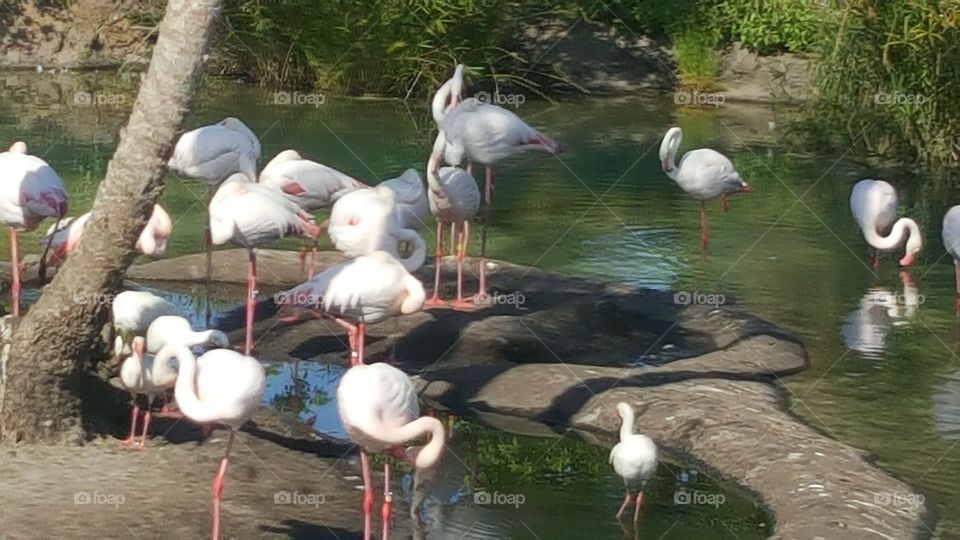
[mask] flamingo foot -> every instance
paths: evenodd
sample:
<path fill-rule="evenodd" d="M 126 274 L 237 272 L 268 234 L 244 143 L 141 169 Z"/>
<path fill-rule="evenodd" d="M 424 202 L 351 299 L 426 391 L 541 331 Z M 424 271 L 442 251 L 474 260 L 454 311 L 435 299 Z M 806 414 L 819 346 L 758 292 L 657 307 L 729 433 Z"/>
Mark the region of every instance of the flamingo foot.
<path fill-rule="evenodd" d="M 453 301 L 449 304 L 452 309 L 459 311 L 466 311 L 471 312 L 477 309 L 477 303 L 471 300 L 461 298 L 457 300 Z"/>
<path fill-rule="evenodd" d="M 622 521 L 622 517 L 626 509 L 633 499 L 629 491 L 625 495 L 624 501 L 615 516 L 618 522 Z"/>
<path fill-rule="evenodd" d="M 424 305 L 430 307 L 439 307 L 446 306 L 447 302 L 443 300 L 435 293 L 433 296 L 424 302 Z"/>

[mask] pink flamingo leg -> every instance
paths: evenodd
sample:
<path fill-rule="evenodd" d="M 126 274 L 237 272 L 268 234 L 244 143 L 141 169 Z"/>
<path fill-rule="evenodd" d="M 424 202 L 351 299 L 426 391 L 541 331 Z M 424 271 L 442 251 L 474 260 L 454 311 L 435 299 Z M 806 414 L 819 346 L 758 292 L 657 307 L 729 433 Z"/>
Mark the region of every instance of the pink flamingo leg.
<path fill-rule="evenodd" d="M 623 513 L 627 510 L 626 509 L 632 500 L 631 492 L 627 489 L 624 500 L 619 510 L 616 514 L 616 520 L 621 521 Z"/>
<path fill-rule="evenodd" d="M 137 421 L 139 414 L 139 408 L 136 402 L 136 396 L 134 396 L 132 405 L 131 422 L 131 427 L 129 436 L 125 439 L 121 441 L 120 445 L 128 446 L 133 445 L 135 440 L 135 434 Z"/>
<path fill-rule="evenodd" d="M 643 504 L 644 498 L 644 493 L 642 490 L 637 493 L 634 516 L 633 520 L 635 525 L 638 522 L 640 510 Z"/>
<path fill-rule="evenodd" d="M 701 233 L 701 246 L 702 250 L 706 250 L 708 246 L 710 237 L 708 220 L 706 206 L 705 202 L 701 201 L 700 217 Z"/>
<path fill-rule="evenodd" d="M 479 281 L 480 283 L 478 297 L 482 299 L 486 297 L 487 293 L 486 274 L 486 244 L 488 228 L 490 223 L 492 199 L 495 179 L 492 165 L 486 165 L 483 219 L 483 224 L 481 238 L 481 249 L 479 271 Z"/>
<path fill-rule="evenodd" d="M 450 253 L 455 255 L 456 251 L 456 224 L 451 221 L 450 228 Z"/>
<path fill-rule="evenodd" d="M 463 298 L 463 270 L 465 255 L 467 248 L 469 233 L 469 221 L 463 221 L 460 225 L 456 254 L 457 274 L 457 298 L 452 305 L 455 309 L 469 309 L 473 307 L 470 301 Z"/>
<path fill-rule="evenodd" d="M 149 402 L 148 407 L 145 412 L 144 417 L 144 422 L 143 429 L 140 440 L 139 444 L 139 448 L 142 450 L 146 449 L 146 439 L 151 418 L 151 412 L 149 408 Z"/>
<path fill-rule="evenodd" d="M 356 336 L 357 346 L 356 348 L 357 352 L 357 364 L 364 364 L 365 335 L 365 324 L 360 322 L 357 326 Z"/>
<path fill-rule="evenodd" d="M 316 272 L 316 265 L 318 249 L 318 240 L 314 239 L 312 243 L 311 250 L 310 270 L 307 278 L 312 279 Z"/>
<path fill-rule="evenodd" d="M 374 502 L 374 498 L 373 487 L 370 468 L 369 459 L 365 451 L 361 449 L 360 454 L 361 458 L 362 474 L 364 483 L 364 487 L 362 503 L 362 508 L 364 515 L 364 540 L 371 540 L 372 518 L 372 513 Z"/>
<path fill-rule="evenodd" d="M 305 245 L 300 248 L 299 252 L 300 266 L 300 275 L 302 276 L 307 274 L 307 264 L 306 260 L 307 256 L 307 248 Z"/>
<path fill-rule="evenodd" d="M 235 436 L 234 430 L 231 427 L 224 455 L 220 463 L 218 471 L 213 483 L 213 519 L 211 537 L 212 540 L 219 540 L 221 532 L 221 515 L 220 506 L 224 485 L 224 479 L 227 471 L 229 455 L 231 451 Z"/>
<path fill-rule="evenodd" d="M 18 239 L 18 231 L 14 228 L 10 228 L 11 244 L 11 267 L 12 281 L 11 288 L 12 310 L 14 316 L 17 317 L 20 315 L 20 301 L 21 285 L 19 248 Z"/>
<path fill-rule="evenodd" d="M 384 472 L 384 499 L 381 510 L 382 528 L 382 540 L 388 540 L 389 528 L 392 515 L 392 493 L 390 485 L 390 474 L 391 466 L 389 457 L 385 457 Z"/>
<path fill-rule="evenodd" d="M 720 199 L 721 205 L 724 211 L 725 212 L 729 211 L 729 203 L 728 194 L 724 193 L 720 195 Z"/>
<path fill-rule="evenodd" d="M 244 354 L 249 356 L 253 349 L 253 329 L 255 312 L 256 280 L 256 256 L 255 252 L 252 248 L 249 252 L 249 263 L 248 284 L 246 308 L 246 336 L 244 350 Z"/>
<path fill-rule="evenodd" d="M 354 325 L 340 318 L 333 318 L 338 325 L 347 330 L 350 350 L 350 366 L 352 367 L 362 363 L 362 344 L 360 336 L 360 329 L 363 324 Z"/>
<path fill-rule="evenodd" d="M 432 297 L 425 302 L 426 305 L 433 306 L 437 306 L 446 304 L 441 299 L 439 295 L 440 287 L 440 278 L 443 253 L 443 248 L 442 244 L 443 240 L 443 224 L 438 220 L 436 227 L 436 234 L 437 238 L 436 243 L 435 266 L 435 274 L 434 293 Z"/>

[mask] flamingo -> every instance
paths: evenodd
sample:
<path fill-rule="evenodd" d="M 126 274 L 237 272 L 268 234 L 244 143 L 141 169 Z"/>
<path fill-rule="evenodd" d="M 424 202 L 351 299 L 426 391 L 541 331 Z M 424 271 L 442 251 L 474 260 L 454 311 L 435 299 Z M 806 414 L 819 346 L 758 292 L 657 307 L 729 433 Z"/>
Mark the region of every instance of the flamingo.
<path fill-rule="evenodd" d="M 282 191 L 302 209 L 307 212 L 329 207 L 343 195 L 353 190 L 370 187 L 365 184 L 341 172 L 321 164 L 305 159 L 295 150 L 288 149 L 277 154 L 261 171 L 259 179 L 260 184 Z M 313 241 L 312 246 L 309 278 L 315 271 L 317 242 Z M 302 254 L 302 264 L 305 269 L 305 253 Z"/>
<path fill-rule="evenodd" d="M 133 354 L 125 359 L 121 365 L 120 374 L 120 380 L 123 385 L 132 395 L 131 431 L 128 438 L 120 444 L 136 447 L 142 450 L 146 448 L 146 438 L 151 417 L 151 405 L 155 397 L 173 387 L 177 378 L 177 372 L 169 360 L 159 362 L 153 355 L 147 356 L 145 352 L 146 343 L 142 335 L 134 338 L 132 345 Z M 139 414 L 139 408 L 137 404 L 137 397 L 140 393 L 147 396 L 147 406 L 144 412 L 143 430 L 138 444 L 135 438 L 136 425 Z"/>
<path fill-rule="evenodd" d="M 175 385 L 175 397 L 184 416 L 200 424 L 216 423 L 226 425 L 230 431 L 224 454 L 213 483 L 212 495 L 213 503 L 213 518 L 211 538 L 216 540 L 220 539 L 221 523 L 220 504 L 229 457 L 235 438 L 235 431 L 251 417 L 259 405 L 265 389 L 265 370 L 257 359 L 226 349 L 215 349 L 205 353 L 198 360 L 189 349 L 182 345 L 169 345 L 161 350 L 154 361 L 164 363 L 175 357 L 179 364 L 179 373 Z"/>
<path fill-rule="evenodd" d="M 481 102 L 474 98 L 468 98 L 462 101 L 453 93 L 462 87 L 462 67 L 458 66 L 454 76 L 455 81 L 441 90 L 434 99 L 434 103 L 449 101 L 455 105 L 437 115 L 438 108 L 433 106 L 432 110 L 445 137 L 444 159 L 448 165 L 457 166 L 465 159 L 485 165 L 484 207 L 479 276 L 481 298 L 486 296 L 486 239 L 495 184 L 494 165 L 509 157 L 528 150 L 533 150 L 555 155 L 566 152 L 566 146 L 528 125 L 514 113 L 498 106 Z"/>
<path fill-rule="evenodd" d="M 278 302 L 288 309 L 298 313 L 301 308 L 313 310 L 316 315 L 331 318 L 348 332 L 352 366 L 363 363 L 366 325 L 383 321 L 393 316 L 414 313 L 422 308 L 426 296 L 422 283 L 407 271 L 399 261 L 387 252 L 377 251 L 330 267 L 303 284 L 278 295 Z M 297 317 L 287 317 L 286 320 L 293 320 Z"/>
<path fill-rule="evenodd" d="M 197 179 L 209 185 L 206 202 L 208 208 L 218 186 L 234 173 L 242 173 L 255 182 L 257 178 L 256 165 L 261 153 L 261 146 L 258 138 L 240 119 L 228 117 L 216 124 L 201 127 L 183 134 L 179 139 L 168 162 L 168 168 L 183 177 Z M 207 284 L 211 281 L 212 258 L 212 246 L 209 228 L 205 233 L 207 255 Z"/>
<path fill-rule="evenodd" d="M 420 417 L 416 390 L 410 378 L 398 369 L 383 363 L 370 365 L 355 364 L 342 376 L 337 391 L 337 400 L 340 417 L 351 440 L 361 447 L 360 453 L 364 484 L 363 503 L 365 540 L 370 540 L 374 499 L 368 452 L 387 452 L 384 467 L 384 497 L 381 510 L 382 524 L 382 540 L 388 540 L 389 524 L 392 511 L 391 473 L 390 454 L 394 455 L 412 464 L 418 472 L 435 466 L 439 461 L 445 445 L 444 428 L 439 419 L 429 416 Z M 400 445 L 425 435 L 429 436 L 429 442 L 420 449 L 402 449 Z"/>
<path fill-rule="evenodd" d="M 457 265 L 457 298 L 452 306 L 463 307 L 467 305 L 462 296 L 463 262 L 469 238 L 469 221 L 478 213 L 480 202 L 480 193 L 475 179 L 466 171 L 457 167 L 448 167 L 440 168 L 440 162 L 445 145 L 445 136 L 441 130 L 435 141 L 433 150 L 427 165 L 428 192 L 430 209 L 437 221 L 436 232 L 436 253 L 434 295 L 426 302 L 430 305 L 442 305 L 443 301 L 439 298 L 441 262 L 443 255 L 442 245 L 443 223 L 451 223 Z"/>
<path fill-rule="evenodd" d="M 7 152 L 0 153 L 0 222 L 10 228 L 11 242 L 11 266 L 12 282 L 11 289 L 12 309 L 14 316 L 19 316 L 20 310 L 21 282 L 21 274 L 19 250 L 19 230 L 33 230 L 45 217 L 55 217 L 58 221 L 64 217 L 68 211 L 69 201 L 67 193 L 62 181 L 55 171 L 43 159 L 28 154 L 26 144 L 20 141 L 13 144 Z M 48 244 L 40 260 L 40 281 L 45 280 L 45 273 Z"/>
<path fill-rule="evenodd" d="M 851 193 L 850 202 L 851 211 L 869 246 L 868 251 L 874 269 L 879 268 L 879 253 L 892 251 L 905 244 L 905 254 L 899 261 L 900 266 L 909 266 L 914 263 L 922 248 L 922 235 L 916 222 L 909 218 L 897 218 L 898 199 L 896 191 L 889 183 L 880 180 L 864 179 L 855 184 Z"/>
<path fill-rule="evenodd" d="M 349 258 L 354 258 L 380 250 L 388 252 L 400 261 L 409 273 L 416 270 L 424 263 L 426 256 L 426 244 L 416 231 L 403 225 L 400 216 L 401 212 L 394 190 L 381 185 L 371 189 L 357 190 L 344 195 L 333 206 L 328 223 L 328 232 L 336 248 Z M 406 257 L 400 254 L 400 242 L 406 242 L 414 248 Z"/>
<path fill-rule="evenodd" d="M 211 240 L 213 244 L 220 245 L 231 242 L 246 248 L 249 254 L 248 289 L 246 303 L 246 325 L 245 354 L 251 354 L 253 347 L 253 330 L 256 290 L 256 259 L 255 248 L 265 245 L 287 236 L 295 235 L 311 239 L 317 238 L 322 231 L 303 210 L 276 190 L 250 182 L 246 176 L 238 173 L 233 175 L 222 184 L 212 199 L 209 206 Z"/>
<path fill-rule="evenodd" d="M 117 355 L 126 353 L 125 347 L 130 346 L 135 336 L 144 336 L 152 322 L 161 316 L 170 315 L 183 316 L 182 312 L 178 307 L 161 297 L 147 291 L 123 291 L 115 296 L 111 307 L 115 330 L 117 331 Z"/>
<path fill-rule="evenodd" d="M 636 497 L 634 516 L 634 524 L 638 521 L 640 509 L 643 503 L 645 483 L 653 476 L 657 466 L 657 449 L 653 441 L 647 436 L 633 432 L 634 410 L 629 404 L 621 402 L 617 404 L 618 413 L 622 420 L 620 431 L 620 442 L 613 447 L 610 453 L 609 460 L 617 474 L 623 479 L 626 489 L 626 495 L 616 517 L 619 522 L 632 499 L 631 488 L 639 487 Z"/>
<path fill-rule="evenodd" d="M 728 195 L 732 193 L 749 192 L 753 190 L 735 169 L 733 164 L 726 156 L 712 149 L 697 149 L 686 152 L 677 164 L 676 158 L 682 139 L 682 130 L 678 127 L 671 127 L 664 136 L 659 150 L 659 154 L 662 170 L 684 190 L 700 203 L 701 248 L 705 250 L 709 243 L 710 234 L 706 206 L 706 201 L 718 197 L 725 212 L 729 209 Z"/>
<path fill-rule="evenodd" d="M 429 209 L 427 195 L 423 182 L 418 172 L 412 168 L 404 171 L 399 177 L 384 181 L 377 186 L 381 190 L 385 188 L 391 190 L 395 196 L 396 214 L 399 222 L 402 227 L 416 231 L 424 225 L 429 214 Z"/>
<path fill-rule="evenodd" d="M 942 234 L 942 240 L 947 251 L 953 259 L 955 267 L 955 281 L 958 307 L 960 307 L 960 205 L 949 208 L 943 219 Z"/>
<path fill-rule="evenodd" d="M 167 315 L 156 318 L 149 326 L 146 333 L 146 342 L 147 350 L 151 353 L 156 353 L 166 346 L 171 344 L 182 345 L 190 348 L 199 346 L 207 348 L 229 348 L 229 340 L 226 334 L 219 330 L 214 329 L 202 331 L 194 331 L 190 322 L 186 318 L 174 315 Z"/>
<path fill-rule="evenodd" d="M 88 212 L 76 218 L 66 218 L 59 223 L 59 228 L 55 225 L 49 228 L 45 240 L 51 247 L 51 255 L 47 265 L 57 267 L 62 265 L 68 254 L 74 250 L 78 244 L 92 213 Z M 172 233 L 173 223 L 168 213 L 160 205 L 155 205 L 148 222 L 138 238 L 136 248 L 141 254 L 151 257 L 159 257 L 165 253 L 168 240 Z"/>

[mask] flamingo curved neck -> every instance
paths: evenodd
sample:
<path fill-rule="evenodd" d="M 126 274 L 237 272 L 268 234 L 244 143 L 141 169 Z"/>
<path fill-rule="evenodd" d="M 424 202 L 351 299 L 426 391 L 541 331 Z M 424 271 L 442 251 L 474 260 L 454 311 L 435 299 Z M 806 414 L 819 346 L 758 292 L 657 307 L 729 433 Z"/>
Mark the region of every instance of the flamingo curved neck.
<path fill-rule="evenodd" d="M 621 441 L 625 440 L 634 435 L 633 427 L 634 421 L 634 412 L 630 409 L 622 418 L 622 423 L 620 429 L 620 439 Z"/>
<path fill-rule="evenodd" d="M 453 80 L 451 79 L 444 83 L 435 94 L 431 103 L 431 112 L 435 122 L 439 125 L 443 120 L 446 114 L 446 108 L 452 92 Z"/>
<path fill-rule="evenodd" d="M 217 419 L 218 415 L 213 411 L 198 397 L 196 387 L 196 373 L 197 363 L 196 358 L 187 346 L 181 345 L 170 345 L 163 348 L 157 355 L 154 361 L 166 363 L 173 358 L 177 358 L 179 363 L 179 372 L 175 387 L 175 395 L 177 403 L 184 415 L 196 422 L 209 422 Z"/>
<path fill-rule="evenodd" d="M 661 168 L 669 178 L 676 180 L 679 172 L 679 166 L 676 161 L 677 154 L 682 140 L 682 132 L 678 129 L 670 133 L 662 140 L 660 151 Z"/>
<path fill-rule="evenodd" d="M 914 235 L 918 237 L 920 233 L 918 225 L 911 218 L 900 218 L 894 225 L 889 235 L 885 237 L 880 235 L 873 224 L 867 227 L 864 232 L 865 238 L 870 245 L 876 249 L 881 250 L 891 250 L 896 248 L 903 244 L 908 238 Z"/>
<path fill-rule="evenodd" d="M 416 469 L 429 468 L 438 462 L 442 454 L 445 443 L 445 435 L 443 425 L 437 418 L 424 416 L 410 422 L 398 428 L 384 427 L 377 437 L 379 439 L 391 446 L 401 445 L 413 439 L 429 434 L 430 438 L 429 442 L 419 450 L 414 461 Z"/>
<path fill-rule="evenodd" d="M 400 229 L 398 233 L 397 237 L 400 242 L 407 241 L 413 245 L 413 251 L 409 256 L 400 258 L 400 262 L 408 272 L 413 272 L 420 268 L 424 263 L 426 259 L 426 243 L 420 235 L 411 229 Z"/>

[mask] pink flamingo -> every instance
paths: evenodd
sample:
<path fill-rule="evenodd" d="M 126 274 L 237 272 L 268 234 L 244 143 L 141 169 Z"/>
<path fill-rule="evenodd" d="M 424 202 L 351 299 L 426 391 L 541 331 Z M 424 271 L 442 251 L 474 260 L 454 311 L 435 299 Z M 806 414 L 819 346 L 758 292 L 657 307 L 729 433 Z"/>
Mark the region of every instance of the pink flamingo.
<path fill-rule="evenodd" d="M 261 146 L 258 138 L 239 118 L 227 117 L 217 124 L 201 127 L 183 134 L 178 141 L 168 162 L 168 168 L 183 177 L 197 179 L 208 185 L 207 208 L 218 186 L 234 173 L 242 173 L 253 182 L 257 180 L 256 165 L 261 153 Z M 212 264 L 212 246 L 209 228 L 205 233 L 207 255 L 207 282 L 210 283 Z"/>
<path fill-rule="evenodd" d="M 638 521 L 640 509 L 643 503 L 645 486 L 648 480 L 654 475 L 657 465 L 657 451 L 655 443 L 647 436 L 634 433 L 633 429 L 634 419 L 634 409 L 628 404 L 620 401 L 617 405 L 618 413 L 622 420 L 620 431 L 620 442 L 612 448 L 609 457 L 609 462 L 613 467 L 616 473 L 623 479 L 626 489 L 625 499 L 616 515 L 617 521 L 621 519 L 632 499 L 631 489 L 637 489 L 634 513 L 634 524 Z"/>
<path fill-rule="evenodd" d="M 266 245 L 284 237 L 295 235 L 315 240 L 322 230 L 312 222 L 312 218 L 281 193 L 270 188 L 251 182 L 244 174 L 235 174 L 223 183 L 211 200 L 209 208 L 211 240 L 213 244 L 220 245 L 231 242 L 247 249 L 249 254 L 248 291 L 246 303 L 246 325 L 245 354 L 251 354 L 253 347 L 253 330 L 256 290 L 256 259 L 255 248 Z"/>
<path fill-rule="evenodd" d="M 700 202 L 701 240 L 702 250 L 707 248 L 710 235 L 706 207 L 707 200 L 720 196 L 721 204 L 725 211 L 729 208 L 728 193 L 750 192 L 751 188 L 741 177 L 730 160 L 722 154 L 711 149 L 695 149 L 685 153 L 678 164 L 675 161 L 682 138 L 682 130 L 678 127 L 671 127 L 664 136 L 659 152 L 662 170 L 685 191 Z"/>
<path fill-rule="evenodd" d="M 528 125 L 514 113 L 498 106 L 481 102 L 474 98 L 468 98 L 460 102 L 458 96 L 453 93 L 462 87 L 462 81 L 456 80 L 448 86 L 444 85 L 435 97 L 434 104 L 450 101 L 453 105 L 438 115 L 436 105 L 432 108 L 435 118 L 440 117 L 439 126 L 445 137 L 444 160 L 451 165 L 459 165 L 465 159 L 485 165 L 484 209 L 479 273 L 480 287 L 479 298 L 487 295 L 485 254 L 487 230 L 489 226 L 492 199 L 495 186 L 494 165 L 521 152 L 532 150 L 558 155 L 566 151 L 566 146 Z M 463 68 L 458 66 L 453 79 L 462 79 Z"/>
<path fill-rule="evenodd" d="M 224 424 L 230 431 L 224 454 L 213 483 L 212 496 L 213 501 L 212 540 L 219 540 L 221 530 L 221 518 L 220 505 L 229 456 L 235 439 L 235 433 L 254 413 L 259 406 L 265 389 L 265 370 L 257 359 L 226 349 L 215 349 L 207 352 L 197 359 L 188 347 L 181 345 L 169 345 L 161 350 L 156 356 L 155 362 L 167 363 L 173 358 L 178 359 L 179 373 L 175 386 L 175 398 L 184 416 L 200 424 Z"/>
<path fill-rule="evenodd" d="M 364 360 L 365 328 L 367 324 L 380 322 L 397 315 L 415 313 L 422 308 L 426 295 L 423 287 L 419 280 L 410 274 L 396 258 L 384 251 L 376 251 L 329 268 L 302 284 L 277 296 L 279 303 L 297 315 L 302 308 L 310 310 L 319 317 L 328 317 L 347 330 L 351 355 L 351 365 L 361 364 Z M 284 317 L 286 321 L 297 320 L 295 315 Z"/>
<path fill-rule="evenodd" d="M 333 206 L 328 223 L 327 229 L 334 246 L 347 257 L 354 258 L 377 251 L 386 251 L 401 262 L 408 272 L 416 271 L 426 260 L 426 243 L 415 230 L 404 225 L 401 215 L 416 215 L 412 209 L 403 210 L 403 205 L 398 202 L 396 192 L 388 186 L 382 184 L 372 189 L 356 190 L 341 197 Z M 401 241 L 412 245 L 412 253 L 403 257 L 400 252 Z"/>
<path fill-rule="evenodd" d="M 27 154 L 27 145 L 22 142 L 15 142 L 8 151 L 0 153 L 0 222 L 9 227 L 11 236 L 12 309 L 14 316 L 20 316 L 21 274 L 18 237 L 19 230 L 33 230 L 45 217 L 55 217 L 58 221 L 64 217 L 68 210 L 69 201 L 66 190 L 59 176 L 43 159 Z M 44 282 L 48 244 L 40 261 L 40 282 Z"/>
<path fill-rule="evenodd" d="M 53 226 L 47 231 L 46 241 L 51 247 L 51 254 L 47 265 L 54 267 L 62 265 L 68 254 L 75 249 L 92 214 L 89 212 L 76 218 L 67 218 L 60 222 L 58 229 Z M 154 209 L 148 222 L 138 238 L 136 247 L 141 254 L 151 257 L 159 257 L 165 253 L 168 240 L 172 233 L 173 223 L 168 213 L 158 205 L 154 205 Z"/>
<path fill-rule="evenodd" d="M 146 438 L 151 418 L 151 406 L 154 398 L 174 386 L 177 378 L 177 372 L 169 361 L 159 362 L 154 356 L 146 354 L 146 341 L 142 336 L 138 336 L 133 339 L 132 348 L 133 354 L 124 360 L 121 365 L 120 380 L 123 385 L 132 395 L 131 431 L 128 438 L 120 444 L 137 448 L 142 450 L 146 448 Z M 140 393 L 147 396 L 147 407 L 144 412 L 143 430 L 138 444 L 135 437 L 136 426 L 139 413 L 137 397 Z"/>
<path fill-rule="evenodd" d="M 440 461 L 445 445 L 445 435 L 442 423 L 436 418 L 429 416 L 420 417 L 417 394 L 411 379 L 398 369 L 383 363 L 370 365 L 355 364 L 342 376 L 337 391 L 337 400 L 340 417 L 352 441 L 361 447 L 360 451 L 364 488 L 362 505 L 364 513 L 364 539 L 370 540 L 374 497 L 369 460 L 367 452 L 387 452 L 384 467 L 384 498 L 381 510 L 382 524 L 382 540 L 388 540 L 389 525 L 392 512 L 391 471 L 390 455 L 394 455 L 412 464 L 418 472 L 434 466 Z M 430 441 L 420 449 L 405 449 L 400 446 L 411 440 L 427 435 Z"/>
<path fill-rule="evenodd" d="M 318 209 L 329 207 L 342 196 L 351 191 L 369 186 L 341 172 L 321 164 L 305 159 L 297 151 L 288 149 L 276 155 L 261 171 L 259 179 L 260 184 L 279 190 L 285 194 L 306 212 L 312 212 Z M 312 242 L 309 278 L 315 273 L 317 241 Z M 306 268 L 306 252 L 301 254 L 302 270 Z"/>
<path fill-rule="evenodd" d="M 436 230 L 436 252 L 434 294 L 427 302 L 428 305 L 441 305 L 445 303 L 439 298 L 441 269 L 443 253 L 442 245 L 443 223 L 451 223 L 454 240 L 457 269 L 457 297 L 453 307 L 465 307 L 469 304 L 462 297 L 463 263 L 469 237 L 469 222 L 477 213 L 480 203 L 480 195 L 475 178 L 464 170 L 457 167 L 439 167 L 445 145 L 445 134 L 441 131 L 435 141 L 434 148 L 427 165 L 428 191 L 430 208 L 437 221 Z"/>
<path fill-rule="evenodd" d="M 879 268 L 879 253 L 890 252 L 905 244 L 905 253 L 898 263 L 904 267 L 912 265 L 921 251 L 923 241 L 920 229 L 914 220 L 904 217 L 897 219 L 898 200 L 896 190 L 889 183 L 880 180 L 864 179 L 856 183 L 851 193 L 850 204 L 855 220 L 860 227 L 863 235 L 869 246 L 869 255 L 874 269 Z"/>

